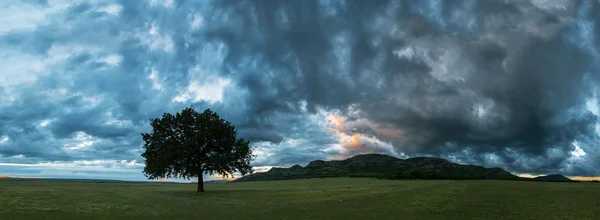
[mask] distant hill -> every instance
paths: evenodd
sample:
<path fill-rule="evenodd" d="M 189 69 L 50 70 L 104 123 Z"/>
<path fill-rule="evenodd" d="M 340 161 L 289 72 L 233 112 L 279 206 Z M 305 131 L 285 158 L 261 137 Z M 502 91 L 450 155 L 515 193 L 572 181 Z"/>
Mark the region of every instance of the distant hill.
<path fill-rule="evenodd" d="M 204 184 L 217 184 L 231 182 L 228 180 L 212 180 L 208 181 L 204 181 Z"/>
<path fill-rule="evenodd" d="M 371 177 L 391 179 L 487 179 L 510 180 L 518 180 L 518 177 L 500 168 L 485 168 L 480 166 L 470 165 L 462 165 L 450 162 L 444 159 L 437 158 L 421 157 L 406 159 L 401 159 L 385 155 L 377 154 L 363 154 L 345 160 L 333 161 L 328 161 L 316 160 L 311 162 L 305 167 L 295 165 L 289 168 L 272 168 L 267 172 L 254 174 L 242 177 L 234 181 L 242 182 L 245 181 L 258 181 L 281 180 L 323 177 Z"/>
<path fill-rule="evenodd" d="M 552 175 L 540 176 L 532 179 L 536 181 L 553 182 L 570 182 L 574 181 L 560 174 L 550 174 Z"/>

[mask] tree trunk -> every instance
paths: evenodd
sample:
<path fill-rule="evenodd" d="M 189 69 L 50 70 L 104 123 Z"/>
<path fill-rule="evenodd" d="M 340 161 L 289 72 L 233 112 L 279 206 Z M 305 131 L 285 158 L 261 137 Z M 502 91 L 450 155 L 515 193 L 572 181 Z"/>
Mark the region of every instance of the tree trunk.
<path fill-rule="evenodd" d="M 202 172 L 201 172 L 198 177 L 198 181 L 197 192 L 205 192 L 204 189 L 203 177 Z"/>

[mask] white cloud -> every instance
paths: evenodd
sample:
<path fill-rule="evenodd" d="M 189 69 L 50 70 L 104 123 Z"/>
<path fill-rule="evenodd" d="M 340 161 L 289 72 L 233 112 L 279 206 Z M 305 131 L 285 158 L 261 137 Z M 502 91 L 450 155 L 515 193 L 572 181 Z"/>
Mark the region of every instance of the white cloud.
<path fill-rule="evenodd" d="M 414 54 L 415 54 L 413 49 L 411 49 L 413 48 L 409 46 L 398 50 L 394 50 L 393 53 L 399 58 L 409 59 L 409 60 L 413 58 Z"/>
<path fill-rule="evenodd" d="M 202 27 L 204 24 L 204 17 L 202 15 L 198 14 L 194 14 L 193 19 L 192 17 L 191 25 L 192 29 L 196 29 Z"/>
<path fill-rule="evenodd" d="M 589 111 L 593 114 L 597 116 L 600 116 L 600 108 L 598 104 L 598 100 L 595 96 L 594 98 L 591 98 L 586 101 L 586 106 L 588 111 Z"/>
<path fill-rule="evenodd" d="M 1 137 L 0 140 L 0 144 L 3 144 L 9 141 L 11 139 L 7 136 L 5 135 Z"/>
<path fill-rule="evenodd" d="M 173 6 L 174 0 L 151 0 L 150 3 L 151 6 L 155 6 L 160 5 L 166 8 L 171 8 Z"/>
<path fill-rule="evenodd" d="M 100 61 L 104 63 L 105 63 L 110 66 L 115 67 L 119 66 L 122 60 L 122 56 L 117 54 L 112 54 L 107 56 L 106 56 L 102 58 L 101 59 Z"/>
<path fill-rule="evenodd" d="M 267 142 L 255 142 L 257 143 L 252 143 L 253 156 L 254 154 L 255 156 L 254 160 L 253 158 L 253 163 L 258 164 L 262 164 L 266 162 L 271 159 L 274 156 L 272 151 L 275 145 L 273 143 Z"/>
<path fill-rule="evenodd" d="M 575 1 L 569 0 L 531 0 L 532 3 L 537 7 L 543 10 L 550 11 L 564 11 L 571 8 L 575 6 Z"/>
<path fill-rule="evenodd" d="M 28 82 L 32 82 L 36 80 L 38 76 L 45 75 L 47 69 L 45 68 L 47 64 L 44 59 L 36 56 L 18 53 L 19 52 L 15 52 L 0 59 L 0 66 L 4 67 L 0 71 L 0 84 L 7 86 L 20 84 Z"/>
<path fill-rule="evenodd" d="M 152 50 L 161 50 L 167 53 L 171 52 L 174 47 L 174 43 L 170 35 L 166 34 L 161 34 L 159 28 L 156 23 L 152 23 L 150 29 L 146 32 L 141 32 L 137 33 L 137 37 L 141 42 Z"/>
<path fill-rule="evenodd" d="M 155 67 L 152 67 L 149 74 L 148 78 L 150 78 L 153 84 L 153 88 L 160 91 L 161 89 L 162 91 L 162 84 L 160 79 L 159 76 L 160 73 L 159 72 Z"/>
<path fill-rule="evenodd" d="M 211 103 L 220 102 L 223 100 L 223 94 L 226 87 L 231 84 L 231 80 L 227 78 L 215 77 L 216 78 L 210 81 L 202 82 L 194 81 L 189 84 L 185 92 L 176 97 L 175 97 L 174 101 L 179 102 L 193 101 L 196 102 L 204 100 Z"/>
<path fill-rule="evenodd" d="M 305 113 L 307 112 L 307 104 L 306 100 L 302 100 L 301 102 L 300 100 L 300 110 Z"/>
<path fill-rule="evenodd" d="M 122 172 L 126 172 L 129 170 L 138 170 L 144 167 L 144 163 L 137 162 L 137 160 L 76 160 L 78 161 L 64 162 L 60 161 L 37 163 L 33 164 L 11 163 L 0 163 L 0 166 L 13 167 L 19 167 L 42 170 L 68 170 L 76 172 L 79 171 L 103 171 Z"/>
<path fill-rule="evenodd" d="M 192 69 L 188 71 L 188 81 L 190 82 L 184 91 L 173 99 L 174 102 L 199 101 L 204 100 L 213 103 L 223 101 L 223 95 L 227 87 L 231 85 L 232 81 L 231 79 L 220 76 L 219 73 L 224 58 L 227 52 L 227 47 L 222 43 L 207 43 L 204 47 L 202 51 L 198 54 L 200 62 Z"/>
<path fill-rule="evenodd" d="M 111 15 L 115 15 L 115 16 L 120 14 L 122 10 L 122 6 L 118 4 L 109 4 L 109 5 L 102 7 L 98 9 L 99 12 L 103 12 Z"/>
<path fill-rule="evenodd" d="M 11 106 L 17 99 L 17 92 L 13 90 L 15 90 L 15 88 L 5 87 L 4 91 L 1 91 L 0 94 L 0 106 Z M 0 80 L 0 85 L 1 83 L 1 79 Z"/>
<path fill-rule="evenodd" d="M 26 31 L 35 29 L 39 25 L 46 20 L 47 12 L 42 8 L 34 5 L 28 4 L 12 4 L 7 1 L 3 1 L 0 5 L 0 24 L 0 35 L 10 32 L 17 31 Z"/>
<path fill-rule="evenodd" d="M 41 121 L 37 124 L 41 127 L 45 127 L 50 124 L 53 120 L 46 119 Z"/>
<path fill-rule="evenodd" d="M 3 172 L 2 175 L 17 176 L 30 176 L 38 178 L 78 178 L 132 180 L 148 180 L 143 175 L 142 170 L 145 164 L 135 161 L 137 160 L 80 160 L 76 161 L 66 162 L 57 161 L 53 162 L 31 163 L 0 163 L 0 170 Z"/>
<path fill-rule="evenodd" d="M 76 137 L 69 143 L 64 145 L 64 150 L 70 151 L 74 151 L 88 149 L 96 142 L 96 139 L 90 135 L 89 135 L 84 132 L 77 132 Z"/>
<path fill-rule="evenodd" d="M 91 108 L 97 106 L 103 99 L 103 97 L 101 96 L 87 96 L 81 93 L 76 94 L 79 95 L 80 95 L 84 98 L 82 98 L 85 103 L 85 104 L 83 107 L 87 108 Z"/>
<path fill-rule="evenodd" d="M 119 119 L 111 112 L 109 111 L 105 113 L 106 115 L 107 120 L 102 124 L 107 125 L 117 125 L 121 127 L 132 127 L 134 126 L 131 120 L 125 120 Z"/>
<path fill-rule="evenodd" d="M 52 18 L 68 9 L 73 5 L 79 3 L 79 1 L 71 0 L 50 0 L 46 6 L 39 4 L 33 4 L 21 3 L 17 1 L 0 1 L 0 25 L 0 35 L 11 32 L 26 31 L 30 31 L 35 29 L 39 26 L 47 24 L 51 21 Z"/>
<path fill-rule="evenodd" d="M 35 82 L 40 76 L 44 76 L 52 72 L 52 70 L 63 68 L 66 61 L 71 57 L 84 53 L 88 53 L 94 56 L 96 56 L 106 50 L 99 46 L 74 44 L 54 44 L 49 49 L 46 55 L 38 55 L 26 54 L 16 50 L 12 50 L 0 51 L 0 57 L 4 57 L 0 61 L 0 66 L 4 66 L 0 71 L 0 84 L 12 86 L 27 83 Z M 113 54 L 100 59 L 100 61 L 110 65 L 117 65 L 120 63 L 121 59 L 120 55 Z"/>
<path fill-rule="evenodd" d="M 575 145 L 575 150 L 571 151 L 571 155 L 576 158 L 581 158 L 585 156 L 586 154 L 586 152 L 579 146 L 577 142 L 573 142 L 574 147 Z"/>

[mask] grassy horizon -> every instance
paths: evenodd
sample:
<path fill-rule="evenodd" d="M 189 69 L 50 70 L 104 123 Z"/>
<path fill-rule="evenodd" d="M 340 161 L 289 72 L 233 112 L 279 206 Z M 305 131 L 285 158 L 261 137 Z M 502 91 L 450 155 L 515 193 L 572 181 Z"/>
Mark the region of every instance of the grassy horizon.
<path fill-rule="evenodd" d="M 325 178 L 262 182 L 249 182 L 206 185 L 207 193 L 195 193 L 195 184 L 167 184 L 157 183 L 24 180 L 0 180 L 0 219 L 227 219 L 597 219 L 600 214 L 600 184 L 586 183 L 560 183 L 476 180 L 453 181 L 449 180 L 384 180 L 365 178 Z"/>

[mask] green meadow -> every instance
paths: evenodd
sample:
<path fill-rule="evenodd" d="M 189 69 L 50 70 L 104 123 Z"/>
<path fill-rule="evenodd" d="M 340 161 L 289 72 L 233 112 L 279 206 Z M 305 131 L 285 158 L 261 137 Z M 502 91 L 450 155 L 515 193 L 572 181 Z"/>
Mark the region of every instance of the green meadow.
<path fill-rule="evenodd" d="M 325 178 L 282 181 L 212 184 L 206 185 L 207 193 L 196 193 L 196 184 L 131 183 L 127 182 L 61 181 L 37 180 L 0 180 L 0 219 L 216 219 L 493 219 L 600 219 L 600 184 L 586 182 L 576 183 L 560 183 L 474 180 L 470 181 L 431 180 L 427 181 L 407 180 L 384 180 L 365 178 Z"/>

